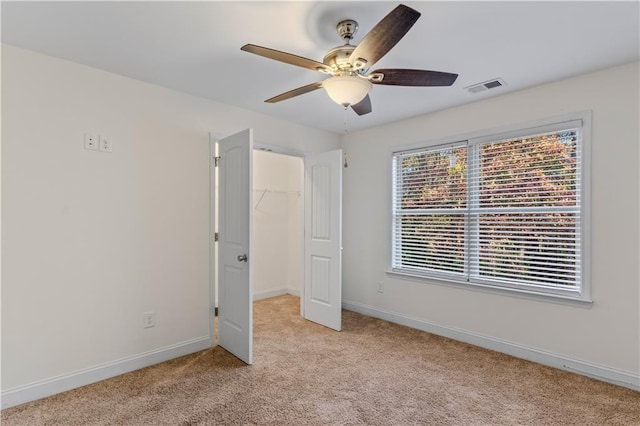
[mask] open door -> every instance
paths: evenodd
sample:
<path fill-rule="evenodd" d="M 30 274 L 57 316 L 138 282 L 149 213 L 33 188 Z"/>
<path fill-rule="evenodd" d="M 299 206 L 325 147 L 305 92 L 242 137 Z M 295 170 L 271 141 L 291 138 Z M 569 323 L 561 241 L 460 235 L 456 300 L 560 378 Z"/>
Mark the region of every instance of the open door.
<path fill-rule="evenodd" d="M 248 129 L 218 141 L 219 211 L 218 272 L 218 323 L 219 345 L 246 363 L 252 364 L 253 321 L 252 314 L 252 238 L 252 166 L 253 138 L 252 129 Z"/>
<path fill-rule="evenodd" d="M 341 330 L 342 299 L 342 183 L 342 150 L 337 150 L 320 154 L 316 154 L 305 157 L 305 225 L 304 318 L 339 331 Z"/>

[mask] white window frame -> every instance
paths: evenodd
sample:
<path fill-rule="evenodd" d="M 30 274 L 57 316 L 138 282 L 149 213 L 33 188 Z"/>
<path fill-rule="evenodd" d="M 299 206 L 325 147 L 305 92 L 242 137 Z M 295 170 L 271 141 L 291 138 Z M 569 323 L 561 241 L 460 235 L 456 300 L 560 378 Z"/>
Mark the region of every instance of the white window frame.
<path fill-rule="evenodd" d="M 590 266 L 590 220 L 591 210 L 590 206 L 591 134 L 591 111 L 584 111 L 575 113 L 538 120 L 532 122 L 483 131 L 440 140 L 393 147 L 390 151 L 390 191 L 391 204 L 389 225 L 391 226 L 387 274 L 395 277 L 416 280 L 423 282 L 459 286 L 463 288 L 536 298 L 544 300 L 565 300 L 571 302 L 582 302 L 591 303 Z M 414 273 L 392 267 L 394 252 L 394 236 L 395 231 L 393 205 L 395 194 L 393 193 L 394 157 L 399 154 L 409 152 L 455 145 L 466 144 L 471 147 L 488 142 L 516 138 L 562 130 L 577 125 L 581 128 L 581 143 L 579 147 L 581 156 L 581 174 L 579 246 L 581 251 L 580 288 L 575 290 L 514 285 L 488 279 L 461 279 L 428 273 Z"/>

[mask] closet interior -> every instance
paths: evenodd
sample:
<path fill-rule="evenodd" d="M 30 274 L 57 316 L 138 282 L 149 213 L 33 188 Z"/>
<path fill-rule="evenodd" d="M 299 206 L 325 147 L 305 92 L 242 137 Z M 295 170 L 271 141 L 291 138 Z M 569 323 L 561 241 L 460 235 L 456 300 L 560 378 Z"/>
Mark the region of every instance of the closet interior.
<path fill-rule="evenodd" d="M 253 156 L 253 294 L 254 300 L 285 294 L 300 295 L 303 281 L 304 251 L 304 207 L 302 194 L 304 178 L 303 158 L 256 149 Z"/>

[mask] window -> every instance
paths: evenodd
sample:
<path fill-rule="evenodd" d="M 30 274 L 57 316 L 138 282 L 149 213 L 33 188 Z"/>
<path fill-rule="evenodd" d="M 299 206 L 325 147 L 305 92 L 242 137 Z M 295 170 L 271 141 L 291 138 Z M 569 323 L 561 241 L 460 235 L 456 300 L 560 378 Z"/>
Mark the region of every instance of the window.
<path fill-rule="evenodd" d="M 589 297 L 583 271 L 584 212 L 583 199 L 583 132 L 582 119 L 502 134 L 472 138 L 456 143 L 393 153 L 392 248 L 392 272 L 465 283 L 583 300 Z"/>

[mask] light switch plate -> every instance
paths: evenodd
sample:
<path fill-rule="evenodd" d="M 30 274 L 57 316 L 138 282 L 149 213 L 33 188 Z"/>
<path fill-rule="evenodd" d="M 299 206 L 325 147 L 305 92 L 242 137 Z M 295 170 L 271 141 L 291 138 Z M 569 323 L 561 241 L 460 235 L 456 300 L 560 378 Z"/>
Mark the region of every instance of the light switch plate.
<path fill-rule="evenodd" d="M 110 137 L 102 136 L 100 139 L 99 146 L 99 150 L 102 152 L 111 153 L 113 148 L 113 145 L 112 140 Z"/>

